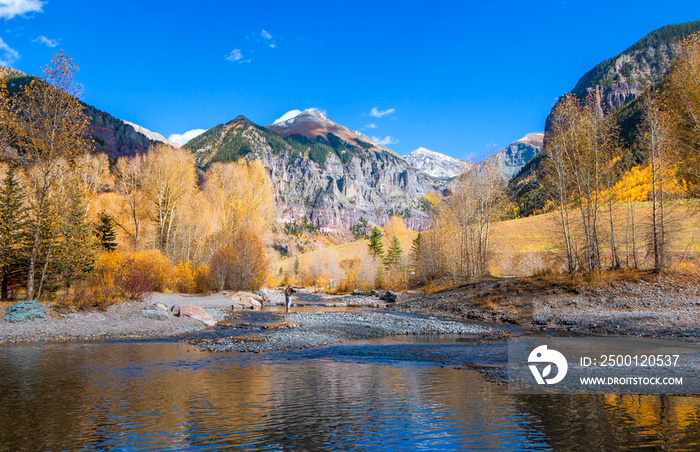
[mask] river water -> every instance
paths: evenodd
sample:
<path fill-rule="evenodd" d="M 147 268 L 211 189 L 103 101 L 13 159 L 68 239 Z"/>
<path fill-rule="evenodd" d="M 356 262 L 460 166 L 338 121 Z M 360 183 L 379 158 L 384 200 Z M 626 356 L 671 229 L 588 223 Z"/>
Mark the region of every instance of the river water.
<path fill-rule="evenodd" d="M 349 343 L 305 350 L 263 354 L 203 353 L 188 344 L 167 340 L 137 340 L 0 344 L 0 450 L 123 450 L 463 450 L 616 450 L 646 446 L 651 450 L 700 450 L 700 399 L 693 397 L 649 396 L 535 396 L 509 395 L 506 387 L 489 381 L 479 372 L 455 368 L 455 363 L 481 353 L 486 361 L 503 359 L 503 344 L 463 344 L 451 339 L 401 338 Z"/>

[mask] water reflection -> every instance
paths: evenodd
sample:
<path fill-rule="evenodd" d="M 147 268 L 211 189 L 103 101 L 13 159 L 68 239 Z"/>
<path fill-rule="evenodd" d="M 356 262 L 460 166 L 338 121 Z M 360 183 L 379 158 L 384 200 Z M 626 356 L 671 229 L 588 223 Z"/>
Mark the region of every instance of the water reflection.
<path fill-rule="evenodd" d="M 199 353 L 186 344 L 170 342 L 113 342 L 22 344 L 0 344 L 0 450 L 136 450 L 287 449 L 316 450 L 405 449 L 564 450 L 602 450 L 644 445 L 692 450 L 698 448 L 698 398 L 642 396 L 508 396 L 506 387 L 485 381 L 479 373 L 439 366 L 424 357 L 440 355 L 439 360 L 472 359 L 474 346 L 436 341 L 432 344 L 360 343 L 285 353 L 253 355 Z M 483 357 L 502 355 L 497 346 L 478 348 Z"/>

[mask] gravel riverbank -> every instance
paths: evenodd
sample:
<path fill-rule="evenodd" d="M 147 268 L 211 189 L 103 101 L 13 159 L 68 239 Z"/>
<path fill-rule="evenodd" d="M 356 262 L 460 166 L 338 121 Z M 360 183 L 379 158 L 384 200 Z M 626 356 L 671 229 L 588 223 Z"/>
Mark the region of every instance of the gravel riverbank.
<path fill-rule="evenodd" d="M 365 339 L 399 335 L 434 335 L 449 334 L 472 335 L 500 335 L 505 333 L 497 328 L 478 325 L 469 325 L 457 322 L 418 317 L 411 317 L 383 312 L 361 312 L 357 313 L 335 312 L 304 312 L 287 314 L 281 327 L 263 335 L 244 337 L 229 337 L 191 341 L 202 350 L 216 351 L 263 352 L 304 348 L 329 344 L 356 339 Z"/>
<path fill-rule="evenodd" d="M 614 281 L 607 284 L 576 286 L 522 278 L 486 281 L 470 284 L 458 289 L 416 298 L 388 306 L 390 310 L 423 315 L 514 324 L 524 330 L 539 334 L 553 334 L 637 336 L 694 340 L 700 336 L 700 285 L 693 281 L 665 279 L 649 275 L 645 279 L 630 281 Z"/>
<path fill-rule="evenodd" d="M 0 342 L 12 342 L 117 338 L 140 337 L 166 337 L 195 332 L 205 329 L 206 325 L 193 318 L 169 316 L 167 320 L 158 320 L 142 317 L 139 313 L 147 304 L 162 303 L 169 307 L 175 304 L 201 307 L 217 321 L 225 318 L 232 302 L 231 298 L 220 294 L 205 296 L 193 296 L 174 294 L 154 294 L 145 302 L 124 302 L 113 305 L 103 312 L 97 312 L 62 315 L 51 307 L 50 303 L 42 303 L 45 308 L 45 318 L 18 323 L 12 323 L 0 320 L 0 338 Z M 0 308 L 0 319 L 6 308 L 12 303 L 1 303 Z"/>

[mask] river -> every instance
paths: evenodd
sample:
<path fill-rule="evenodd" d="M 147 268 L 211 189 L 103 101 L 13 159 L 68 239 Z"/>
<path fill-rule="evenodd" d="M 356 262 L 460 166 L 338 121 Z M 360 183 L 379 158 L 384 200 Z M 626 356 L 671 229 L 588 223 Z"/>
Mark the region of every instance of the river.
<path fill-rule="evenodd" d="M 478 352 L 497 361 L 503 354 L 503 344 L 464 345 L 453 338 L 401 338 L 349 343 L 297 351 L 253 354 L 199 352 L 192 346 L 173 340 L 134 340 L 0 344 L 0 450 L 14 451 L 27 450 L 252 450 L 570 450 L 595 451 L 642 447 L 673 450 L 698 450 L 700 446 L 700 401 L 697 397 L 588 395 L 568 396 L 509 395 L 507 387 L 488 380 L 481 373 L 454 367 L 461 358 Z"/>

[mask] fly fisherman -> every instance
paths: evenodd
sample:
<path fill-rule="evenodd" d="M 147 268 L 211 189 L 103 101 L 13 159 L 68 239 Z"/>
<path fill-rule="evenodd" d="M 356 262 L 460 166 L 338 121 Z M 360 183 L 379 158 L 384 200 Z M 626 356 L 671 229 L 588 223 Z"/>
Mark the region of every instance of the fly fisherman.
<path fill-rule="evenodd" d="M 285 303 L 286 311 L 288 312 L 290 311 L 291 303 L 291 294 L 297 291 L 290 286 L 292 285 L 288 285 L 284 292 L 285 296 Z"/>

